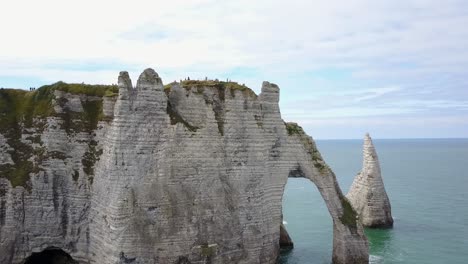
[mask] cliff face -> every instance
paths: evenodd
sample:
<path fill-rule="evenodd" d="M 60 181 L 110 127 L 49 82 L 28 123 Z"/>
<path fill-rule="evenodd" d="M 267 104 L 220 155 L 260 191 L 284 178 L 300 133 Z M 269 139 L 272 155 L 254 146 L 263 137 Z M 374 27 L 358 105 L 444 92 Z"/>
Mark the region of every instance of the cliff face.
<path fill-rule="evenodd" d="M 391 206 L 382 179 L 380 166 L 377 154 L 371 138 L 367 133 L 364 140 L 363 155 L 363 167 L 361 172 L 355 177 L 347 197 L 355 210 L 356 210 L 363 226 L 370 227 L 393 227 L 393 220 L 391 212 Z"/>
<path fill-rule="evenodd" d="M 287 177 L 306 177 L 316 184 L 326 203 L 334 222 L 333 263 L 368 263 L 367 241 L 353 209 L 343 195 L 332 172 L 322 159 L 312 139 L 295 124 L 282 122 L 279 107 L 279 87 L 264 81 L 261 94 L 257 96 L 248 88 L 232 83 L 205 81 L 186 81 L 165 86 L 155 71 L 147 69 L 140 75 L 135 90 L 126 72 L 119 74 L 118 96 L 113 96 L 117 90 L 113 87 L 100 89 L 94 94 L 78 92 L 74 89 L 42 88 L 32 94 L 32 101 L 45 106 L 37 110 L 37 103 L 33 107 L 11 110 L 16 103 L 10 91 L 0 91 L 0 102 L 10 102 L 9 106 L 0 108 L 0 121 L 5 123 L 0 132 L 0 263 L 19 263 L 34 252 L 38 252 L 48 247 L 58 247 L 69 253 L 76 261 L 96 263 L 275 263 L 278 256 L 283 192 Z M 46 94 L 38 99 L 39 92 Z"/>
<path fill-rule="evenodd" d="M 33 252 L 37 252 L 49 246 L 60 247 L 83 259 L 88 256 L 89 240 L 89 225 L 90 193 L 95 175 L 94 165 L 102 152 L 102 141 L 109 125 L 108 120 L 112 119 L 112 113 L 104 109 L 113 107 L 114 97 L 104 97 L 100 94 L 73 94 L 60 89 L 65 87 L 62 82 L 55 85 L 44 87 L 34 92 L 28 92 L 17 90 L 0 90 L 0 263 L 20 263 Z M 90 91 L 93 87 L 86 87 Z"/>

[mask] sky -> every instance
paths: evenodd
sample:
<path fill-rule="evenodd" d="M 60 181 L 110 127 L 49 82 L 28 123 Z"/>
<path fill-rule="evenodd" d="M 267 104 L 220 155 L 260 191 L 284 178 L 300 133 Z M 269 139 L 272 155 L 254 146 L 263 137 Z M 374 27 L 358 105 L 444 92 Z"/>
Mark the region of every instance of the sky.
<path fill-rule="evenodd" d="M 192 79 L 217 78 L 223 80 L 227 78 L 245 84 L 258 93 L 264 80 L 278 84 L 281 90 L 280 105 L 283 119 L 301 124 L 308 134 L 317 139 L 337 139 L 362 138 L 367 131 L 375 138 L 453 138 L 468 137 L 468 1 L 436 0 L 375 1 L 371 0 L 344 1 L 330 0 L 307 1 L 291 0 L 285 1 L 241 0 L 231 1 L 193 0 L 149 1 L 89 0 L 73 1 L 53 0 L 31 1 L 19 0 L 3 2 L 0 20 L 0 87 L 17 88 L 37 87 L 59 81 L 100 84 L 116 83 L 119 71 L 127 70 L 135 81 L 145 68 L 154 68 L 166 83 L 182 79 L 188 76 Z"/>

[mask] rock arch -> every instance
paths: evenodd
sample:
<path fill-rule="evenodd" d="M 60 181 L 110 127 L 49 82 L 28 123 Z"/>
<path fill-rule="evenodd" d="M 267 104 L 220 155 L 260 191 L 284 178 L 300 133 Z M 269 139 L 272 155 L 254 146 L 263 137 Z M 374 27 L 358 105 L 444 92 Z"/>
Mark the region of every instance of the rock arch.
<path fill-rule="evenodd" d="M 294 123 L 285 123 L 288 133 L 287 145 L 290 150 L 284 152 L 288 154 L 288 159 L 292 164 L 289 169 L 288 177 L 295 178 L 299 177 L 308 179 L 315 184 L 325 202 L 333 221 L 333 263 L 368 263 L 368 242 L 356 213 L 351 206 L 349 202 L 342 193 L 334 173 L 324 161 L 316 146 L 312 138 L 305 134 L 301 127 Z"/>
<path fill-rule="evenodd" d="M 325 201 L 334 223 L 334 237 L 333 260 L 334 264 L 353 263 L 368 263 L 367 241 L 355 213 L 340 190 L 334 174 L 323 161 L 312 139 L 297 124 L 284 124 L 279 108 L 279 88 L 275 84 L 264 82 L 259 96 L 244 86 L 231 82 L 186 80 L 178 84 L 164 86 L 161 79 L 153 69 L 146 69 L 140 76 L 134 89 L 127 72 L 122 72 L 119 77 L 118 94 L 106 92 L 112 99 L 95 94 L 90 96 L 57 90 L 53 87 L 40 88 L 37 92 L 43 92 L 50 88 L 54 93 L 52 104 L 58 104 L 65 95 L 81 106 L 93 106 L 84 113 L 76 107 L 77 121 L 84 121 L 87 129 L 78 128 L 70 130 L 58 124 L 71 124 L 75 119 L 67 115 L 54 115 L 40 118 L 41 123 L 30 129 L 18 132 L 13 140 L 9 134 L 0 134 L 0 165 L 8 169 L 16 162 L 11 156 L 18 146 L 39 146 L 35 142 L 44 141 L 40 151 L 27 158 L 38 163 L 28 169 L 25 187 L 12 184 L 8 170 L 0 175 L 0 262 L 18 264 L 33 249 L 42 248 L 44 244 L 73 249 L 74 258 L 84 262 L 112 264 L 127 261 L 138 263 L 208 262 L 249 264 L 256 263 L 275 264 L 279 253 L 279 238 L 282 209 L 282 196 L 288 175 L 305 177 L 315 183 Z M 31 138 L 18 145 L 18 139 Z M 42 153 L 50 153 L 49 157 L 36 156 Z M 60 110 L 60 105 L 55 105 L 52 112 Z"/>

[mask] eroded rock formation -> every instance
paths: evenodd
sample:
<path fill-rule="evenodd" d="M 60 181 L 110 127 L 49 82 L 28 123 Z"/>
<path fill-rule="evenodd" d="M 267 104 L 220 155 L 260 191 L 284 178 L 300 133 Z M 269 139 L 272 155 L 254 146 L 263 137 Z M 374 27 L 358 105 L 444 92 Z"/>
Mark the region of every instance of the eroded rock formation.
<path fill-rule="evenodd" d="M 283 249 L 288 250 L 293 248 L 294 246 L 294 244 L 285 227 L 283 223 L 281 223 L 280 228 L 280 236 L 279 240 L 280 248 Z"/>
<path fill-rule="evenodd" d="M 368 244 L 355 212 L 342 193 L 331 169 L 325 164 L 312 139 L 295 123 L 283 123 L 279 109 L 279 87 L 264 81 L 260 95 L 239 84 L 214 81 L 185 81 L 164 86 L 155 70 L 147 69 L 140 76 L 134 89 L 127 72 L 120 72 L 118 87 L 92 87 L 60 84 L 44 87 L 32 92 L 0 90 L 0 263 L 20 263 L 33 253 L 51 247 L 63 249 L 75 260 L 86 263 L 275 263 L 278 258 L 283 192 L 288 177 L 306 177 L 316 184 L 326 203 L 333 220 L 333 263 L 368 263 Z"/>
<path fill-rule="evenodd" d="M 391 212 L 391 206 L 383 183 L 379 161 L 376 151 L 371 138 L 367 133 L 364 138 L 363 155 L 363 167 L 361 172 L 356 176 L 348 193 L 347 197 L 353 207 L 357 211 L 361 223 L 367 227 L 393 227 L 393 220 Z"/>

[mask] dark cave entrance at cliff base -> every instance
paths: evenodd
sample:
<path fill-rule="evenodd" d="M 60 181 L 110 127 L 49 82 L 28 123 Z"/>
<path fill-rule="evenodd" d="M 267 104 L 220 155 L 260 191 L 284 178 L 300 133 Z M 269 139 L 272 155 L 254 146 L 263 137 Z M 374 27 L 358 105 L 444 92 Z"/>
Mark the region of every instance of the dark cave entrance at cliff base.
<path fill-rule="evenodd" d="M 78 262 L 73 259 L 70 255 L 61 249 L 59 248 L 54 247 L 50 247 L 38 253 L 33 253 L 22 263 L 27 264 L 78 264 Z"/>
<path fill-rule="evenodd" d="M 332 258 L 333 240 L 333 221 L 329 213 L 326 205 L 320 193 L 314 183 L 308 179 L 291 174 L 284 189 L 282 205 L 283 213 L 283 224 L 294 245 L 292 249 L 286 250 L 281 248 L 280 255 L 279 264 L 302 263 L 329 263 Z"/>

